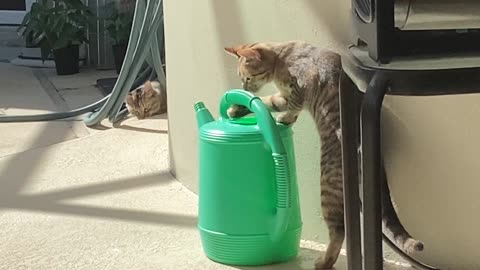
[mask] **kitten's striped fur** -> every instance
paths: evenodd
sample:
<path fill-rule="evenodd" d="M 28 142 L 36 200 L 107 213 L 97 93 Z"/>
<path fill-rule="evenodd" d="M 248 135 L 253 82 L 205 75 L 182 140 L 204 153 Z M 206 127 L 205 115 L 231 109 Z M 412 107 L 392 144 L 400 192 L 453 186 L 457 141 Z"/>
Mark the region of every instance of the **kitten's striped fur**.
<path fill-rule="evenodd" d="M 281 43 L 258 43 L 238 46 L 224 49 L 239 59 L 238 72 L 242 80 L 244 89 L 255 92 L 269 82 L 273 82 L 279 91 L 279 93 L 261 98 L 272 111 L 282 112 L 277 116 L 277 121 L 287 124 L 294 124 L 301 110 L 305 108 L 310 112 L 316 124 L 321 141 L 321 205 L 324 219 L 328 227 L 330 240 L 325 256 L 317 260 L 315 264 L 316 269 L 331 269 L 336 262 L 344 240 L 344 211 L 342 169 L 342 156 L 340 134 L 339 89 L 339 79 L 341 72 L 341 56 L 334 52 L 321 49 L 300 41 L 292 41 Z M 385 225 L 393 234 L 395 242 L 402 249 L 409 254 L 423 249 L 423 244 L 411 237 L 401 224 L 394 209 L 387 189 L 383 198 L 383 212 Z M 238 117 L 250 113 L 245 107 L 233 105 L 228 112 L 231 117 Z"/>
<path fill-rule="evenodd" d="M 138 119 L 142 119 L 167 112 L 167 96 L 166 89 L 157 81 L 146 81 L 142 86 L 132 91 L 126 96 L 125 100 L 126 106 L 128 110 L 131 114 L 136 116 Z"/>

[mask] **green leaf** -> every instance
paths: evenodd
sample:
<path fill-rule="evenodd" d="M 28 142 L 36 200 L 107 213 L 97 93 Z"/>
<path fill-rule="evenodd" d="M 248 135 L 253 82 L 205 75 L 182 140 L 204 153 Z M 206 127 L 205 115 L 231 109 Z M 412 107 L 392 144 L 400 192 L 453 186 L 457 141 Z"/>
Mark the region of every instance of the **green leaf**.
<path fill-rule="evenodd" d="M 29 21 L 31 17 L 31 13 L 27 12 L 29 13 L 26 13 L 21 23 L 19 28 L 24 28 Z"/>
<path fill-rule="evenodd" d="M 33 13 L 34 14 L 40 11 L 40 9 L 44 8 L 43 7 L 43 4 L 37 3 L 39 2 L 36 2 L 32 3 L 32 4 L 30 8 L 30 13 Z"/>
<path fill-rule="evenodd" d="M 46 35 L 45 34 L 44 32 L 36 35 L 35 34 L 31 42 L 33 44 L 31 45 L 36 45 L 40 44 L 43 40 L 45 40 Z"/>
<path fill-rule="evenodd" d="M 88 41 L 87 36 L 88 24 L 93 23 L 95 17 L 92 11 L 79 0 L 37 0 L 37 2 L 33 3 L 30 11 L 24 17 L 18 30 L 27 40 L 27 37 L 35 43 L 40 44 L 44 51 L 44 57 L 49 49 L 67 46 L 72 43 L 80 43 Z"/>

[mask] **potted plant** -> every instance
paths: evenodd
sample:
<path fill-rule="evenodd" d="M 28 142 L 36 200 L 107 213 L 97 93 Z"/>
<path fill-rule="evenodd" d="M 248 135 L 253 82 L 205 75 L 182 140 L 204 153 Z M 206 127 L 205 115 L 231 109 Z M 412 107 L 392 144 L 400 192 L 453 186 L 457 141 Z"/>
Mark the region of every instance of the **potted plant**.
<path fill-rule="evenodd" d="M 114 57 L 114 61 L 117 74 L 119 73 L 123 63 L 125 56 L 127 48 L 133 21 L 133 12 L 127 11 L 119 11 L 114 5 L 110 5 L 108 8 L 110 12 L 109 16 L 105 19 L 106 25 L 106 29 L 113 42 L 112 49 Z"/>
<path fill-rule="evenodd" d="M 79 45 L 88 41 L 87 36 L 88 23 L 93 16 L 92 12 L 83 4 L 81 0 L 37 0 L 37 2 L 33 3 L 30 10 L 25 16 L 19 30 L 26 39 L 30 45 L 34 45 L 41 48 L 41 52 L 42 60 L 45 60 L 53 52 L 56 69 L 58 75 L 65 75 L 74 74 L 79 72 Z"/>

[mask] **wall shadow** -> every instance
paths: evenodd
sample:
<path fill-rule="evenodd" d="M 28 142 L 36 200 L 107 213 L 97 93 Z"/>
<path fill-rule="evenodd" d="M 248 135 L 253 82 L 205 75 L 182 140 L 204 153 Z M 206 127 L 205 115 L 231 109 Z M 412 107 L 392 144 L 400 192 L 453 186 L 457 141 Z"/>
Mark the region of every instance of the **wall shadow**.
<path fill-rule="evenodd" d="M 78 216 L 90 218 L 95 218 L 115 220 L 132 222 L 168 225 L 179 227 L 195 227 L 197 224 L 197 217 L 193 216 L 159 212 L 139 210 L 135 210 L 116 208 L 79 205 L 68 203 L 47 201 L 42 199 L 25 197 L 23 198 L 20 197 L 17 203 L 13 205 L 8 205 L 9 209 L 23 210 L 29 212 L 36 212 L 52 214 L 53 213 L 72 216 Z"/>
<path fill-rule="evenodd" d="M 140 210 L 125 209 L 112 207 L 92 206 L 67 202 L 63 202 L 67 200 L 100 195 L 112 194 L 118 191 L 130 190 L 152 186 L 164 185 L 168 182 L 175 180 L 169 172 L 165 171 L 164 172 L 146 175 L 102 183 L 69 188 L 61 190 L 56 190 L 32 194 L 20 194 L 16 193 L 5 197 L 4 189 L 0 195 L 0 210 L 20 210 L 28 212 L 53 213 L 74 216 L 79 216 L 91 218 L 112 219 L 133 222 L 147 223 L 178 226 L 183 227 L 195 227 L 197 223 L 197 217 L 195 216 Z"/>
<path fill-rule="evenodd" d="M 167 171 L 158 173 L 150 174 L 139 177 L 132 177 L 114 181 L 110 181 L 106 183 L 101 183 L 70 188 L 66 189 L 49 191 L 41 193 L 37 193 L 33 195 L 29 195 L 29 197 L 41 200 L 48 201 L 71 199 L 102 194 L 110 194 L 116 191 L 137 189 L 138 188 L 143 188 L 149 186 L 162 185 L 175 180 L 172 175 Z"/>

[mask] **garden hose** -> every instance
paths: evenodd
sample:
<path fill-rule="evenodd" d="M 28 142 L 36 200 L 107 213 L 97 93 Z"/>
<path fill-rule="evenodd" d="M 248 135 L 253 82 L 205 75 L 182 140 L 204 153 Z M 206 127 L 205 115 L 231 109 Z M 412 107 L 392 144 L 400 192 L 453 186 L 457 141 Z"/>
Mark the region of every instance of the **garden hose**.
<path fill-rule="evenodd" d="M 132 84 L 135 76 L 138 72 L 146 58 L 148 53 L 152 54 L 152 50 L 159 50 L 158 47 L 151 46 L 153 38 L 163 37 L 163 35 L 159 35 L 159 26 L 163 17 L 162 1 L 148 0 L 146 4 L 146 8 L 142 8 L 145 4 L 144 1 L 137 1 L 133 24 L 136 26 L 141 24 L 139 32 L 132 31 L 131 36 L 131 40 L 135 40 L 135 46 L 128 46 L 127 52 L 120 74 L 110 97 L 100 110 L 88 115 L 83 121 L 89 126 L 96 124 L 108 116 L 108 119 L 112 122 L 118 121 L 122 115 L 121 108 L 124 97 L 128 94 L 129 89 L 123 86 Z M 161 58 L 155 59 L 151 58 L 152 61 L 158 61 L 162 67 Z M 163 74 L 163 69 L 157 70 L 157 74 Z M 145 14 L 137 12 L 139 10 L 146 10 Z M 163 76 L 157 76 L 160 78 Z"/>
<path fill-rule="evenodd" d="M 110 98 L 111 93 L 103 98 L 93 103 L 80 108 L 75 109 L 70 111 L 49 113 L 33 115 L 14 115 L 0 116 L 0 123 L 17 122 L 38 122 L 70 119 L 86 113 L 93 112 L 99 108 Z M 147 79 L 152 79 L 152 74 L 155 74 L 151 67 L 147 67 L 140 75 L 134 83 L 132 89 L 132 90 L 137 88 L 143 84 Z"/>

